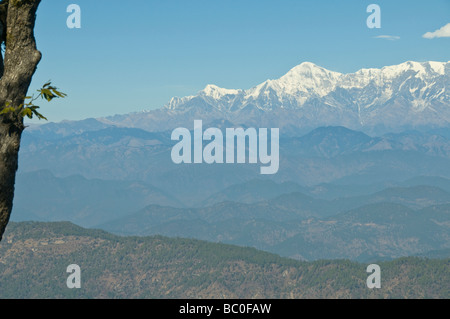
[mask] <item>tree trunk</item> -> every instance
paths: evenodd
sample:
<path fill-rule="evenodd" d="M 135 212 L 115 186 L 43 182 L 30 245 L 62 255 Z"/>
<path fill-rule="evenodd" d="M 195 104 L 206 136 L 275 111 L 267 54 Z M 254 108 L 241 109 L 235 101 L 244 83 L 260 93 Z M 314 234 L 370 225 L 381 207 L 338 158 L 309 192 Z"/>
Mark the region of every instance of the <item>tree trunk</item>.
<path fill-rule="evenodd" d="M 7 225 L 8 224 L 13 204 L 14 191 L 15 177 L 18 166 L 18 155 L 22 130 L 15 128 L 11 129 L 9 125 L 1 122 L 0 127 L 0 206 L 0 241 Z"/>
<path fill-rule="evenodd" d="M 36 12 L 41 0 L 10 0 L 0 3 L 7 10 L 0 11 L 0 22 L 4 31 L 1 41 L 5 43 L 5 56 L 3 60 L 3 74 L 0 80 L 0 109 L 8 103 L 10 107 L 19 107 L 24 101 L 33 76 L 41 57 L 41 53 L 37 50 L 34 35 L 34 28 L 36 16 Z M 9 221 L 12 209 L 16 171 L 18 167 L 18 158 L 21 136 L 24 129 L 23 118 L 13 113 L 8 113 L 0 116 L 0 240 Z"/>

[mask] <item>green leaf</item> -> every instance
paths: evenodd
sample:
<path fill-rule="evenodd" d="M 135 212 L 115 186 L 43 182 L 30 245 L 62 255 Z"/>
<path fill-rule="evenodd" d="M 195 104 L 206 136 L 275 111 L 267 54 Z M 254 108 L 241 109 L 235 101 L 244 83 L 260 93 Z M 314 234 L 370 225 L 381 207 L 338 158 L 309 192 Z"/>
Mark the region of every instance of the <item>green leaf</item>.
<path fill-rule="evenodd" d="M 43 120 L 47 120 L 47 118 L 40 113 L 35 110 L 32 110 L 32 112 L 39 118 L 37 119 Z"/>
<path fill-rule="evenodd" d="M 33 112 L 31 108 L 26 108 L 24 109 L 20 112 L 21 117 L 22 116 L 23 117 L 27 116 L 28 118 L 32 119 L 33 115 Z"/>
<path fill-rule="evenodd" d="M 10 113 L 15 111 L 15 108 L 13 107 L 7 107 L 3 108 L 0 112 L 0 114 L 5 114 Z"/>
<path fill-rule="evenodd" d="M 60 92 L 55 89 L 53 89 L 53 93 L 57 95 L 58 97 L 63 98 L 67 96 L 67 94 Z"/>
<path fill-rule="evenodd" d="M 55 87 L 51 85 L 51 81 L 46 82 L 42 88 L 36 91 L 40 94 L 36 98 L 34 94 L 33 96 L 26 96 L 23 101 L 30 100 L 25 103 L 15 108 L 10 106 L 9 108 L 10 102 L 6 102 L 2 110 L 0 107 L 0 114 L 4 114 L 8 113 L 13 112 L 18 116 L 24 117 L 33 118 L 33 114 L 40 119 L 48 120 L 47 118 L 37 111 L 41 107 L 34 105 L 34 101 L 39 98 L 45 99 L 49 102 L 55 98 L 63 98 L 67 96 L 66 94 L 61 92 Z"/>

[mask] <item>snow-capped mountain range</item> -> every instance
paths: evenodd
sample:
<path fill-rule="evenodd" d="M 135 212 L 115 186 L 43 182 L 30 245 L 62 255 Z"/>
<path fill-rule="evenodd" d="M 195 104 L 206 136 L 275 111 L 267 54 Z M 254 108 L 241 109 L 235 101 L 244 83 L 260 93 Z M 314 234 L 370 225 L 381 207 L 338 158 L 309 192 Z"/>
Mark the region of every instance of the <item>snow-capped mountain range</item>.
<path fill-rule="evenodd" d="M 205 123 L 226 120 L 235 125 L 307 129 L 330 125 L 341 125 L 349 128 L 370 131 L 386 131 L 425 126 L 450 126 L 450 94 L 448 89 L 450 82 L 450 62 L 417 62 L 409 61 L 398 65 L 384 67 L 380 69 L 362 69 L 354 73 L 345 74 L 328 70 L 309 62 L 305 62 L 295 67 L 279 79 L 266 81 L 248 90 L 223 88 L 213 85 L 208 85 L 196 95 L 180 98 L 174 97 L 161 109 L 144 113 L 138 113 L 102 119 L 103 122 L 138 127 L 154 131 L 180 126 L 191 127 L 194 119 L 202 119 Z"/>

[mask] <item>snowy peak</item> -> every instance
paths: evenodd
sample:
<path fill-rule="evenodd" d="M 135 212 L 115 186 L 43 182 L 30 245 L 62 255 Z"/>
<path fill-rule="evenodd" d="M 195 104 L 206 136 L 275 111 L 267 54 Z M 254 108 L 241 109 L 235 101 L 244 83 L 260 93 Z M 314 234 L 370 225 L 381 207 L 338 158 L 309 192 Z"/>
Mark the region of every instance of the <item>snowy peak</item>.
<path fill-rule="evenodd" d="M 289 94 L 310 93 L 314 95 L 323 96 L 327 94 L 335 88 L 342 74 L 325 69 L 310 62 L 305 62 L 290 70 L 287 74 L 276 80 L 278 86 L 282 87 L 285 93 Z"/>
<path fill-rule="evenodd" d="M 443 75 L 445 74 L 445 69 L 446 63 L 442 63 L 433 61 L 431 61 L 427 63 L 433 71 L 438 74 Z"/>
<path fill-rule="evenodd" d="M 201 91 L 200 91 L 199 95 L 204 96 L 211 97 L 215 99 L 219 99 L 225 96 L 230 95 L 235 95 L 239 94 L 242 90 L 227 89 L 221 88 L 215 85 L 209 84 Z"/>
<path fill-rule="evenodd" d="M 329 76 L 331 74 L 340 75 L 340 73 L 330 71 L 315 64 L 310 62 L 304 62 L 299 65 L 293 68 L 284 76 L 280 79 L 291 77 L 289 78 L 301 78 L 305 77 L 309 78 Z"/>
<path fill-rule="evenodd" d="M 392 78 L 398 76 L 403 73 L 408 72 L 415 73 L 416 76 L 425 77 L 429 77 L 440 76 L 445 75 L 447 65 L 450 63 L 446 62 L 438 62 L 434 61 L 422 62 L 408 61 L 398 65 L 390 66 L 383 67 L 380 71 L 383 75 L 388 78 Z"/>

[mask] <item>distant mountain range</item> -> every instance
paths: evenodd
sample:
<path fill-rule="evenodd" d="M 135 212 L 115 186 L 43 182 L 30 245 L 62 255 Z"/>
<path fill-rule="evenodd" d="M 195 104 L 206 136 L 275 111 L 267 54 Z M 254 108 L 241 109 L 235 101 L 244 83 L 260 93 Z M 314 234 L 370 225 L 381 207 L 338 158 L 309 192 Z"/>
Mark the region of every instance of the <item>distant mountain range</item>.
<path fill-rule="evenodd" d="M 140 181 L 126 181 L 91 179 L 89 180 L 80 175 L 75 175 L 58 179 L 49 171 L 42 170 L 34 172 L 17 175 L 14 205 L 14 220 L 52 221 L 69 221 L 88 227 L 103 223 L 107 220 L 118 218 L 134 212 L 150 204 L 155 204 L 178 207 L 184 207 L 177 199 L 157 188 Z"/>
<path fill-rule="evenodd" d="M 350 198 L 331 201 L 316 200 L 300 193 L 285 194 L 272 200 L 251 204 L 244 204 L 225 202 L 198 209 L 178 209 L 153 205 L 115 221 L 97 226 L 108 231 L 122 235 L 136 235 L 145 236 L 159 234 L 172 237 L 194 238 L 216 242 L 221 242 L 261 249 L 289 257 L 304 260 L 333 259 L 348 259 L 366 262 L 416 255 L 450 248 L 450 204 L 432 206 L 421 209 L 413 209 L 393 202 L 405 202 L 407 197 L 413 197 L 416 202 L 434 202 L 422 194 L 427 187 L 419 187 L 411 190 L 389 190 L 362 198 Z M 450 194 L 446 193 L 440 200 L 449 204 Z"/>
<path fill-rule="evenodd" d="M 389 132 L 429 126 L 444 127 L 450 123 L 450 95 L 448 87 L 450 82 L 450 62 L 419 62 L 410 61 L 397 65 L 380 68 L 362 69 L 354 73 L 346 74 L 331 71 L 309 62 L 301 63 L 279 79 L 266 81 L 248 90 L 236 89 L 225 89 L 210 84 L 196 95 L 179 98 L 172 98 L 167 105 L 160 109 L 146 112 L 122 115 L 100 119 L 101 123 L 130 127 L 136 127 L 151 131 L 163 131 L 177 127 L 191 127 L 195 119 L 201 119 L 206 124 L 219 120 L 226 120 L 236 125 L 263 127 L 278 127 L 284 135 L 303 133 L 321 126 L 341 126 L 374 134 L 383 134 Z"/>
<path fill-rule="evenodd" d="M 379 69 L 364 69 L 352 74 L 332 72 L 311 63 L 302 63 L 277 80 L 269 80 L 249 90 L 228 90 L 209 85 L 197 95 L 172 99 L 163 109 L 80 121 L 69 121 L 29 127 L 23 134 L 13 216 L 13 220 L 70 221 L 86 227 L 100 227 L 119 234 L 184 236 L 255 247 L 299 259 L 346 258 L 362 261 L 422 254 L 433 251 L 439 256 L 448 252 L 450 188 L 450 133 L 449 62 L 408 62 Z M 175 165 L 171 159 L 171 129 L 181 126 L 193 130 L 193 120 L 202 119 L 205 127 L 280 127 L 280 168 L 277 174 L 263 179 L 259 172 L 259 165 L 246 164 L 224 165 Z"/>
<path fill-rule="evenodd" d="M 98 227 L 117 234 L 145 236 L 159 234 L 174 237 L 187 237 L 254 247 L 290 257 L 309 260 L 345 258 L 365 262 L 450 249 L 450 214 L 450 179 L 423 177 L 410 180 L 391 187 L 385 185 L 353 186 L 340 187 L 332 184 L 324 184 L 312 187 L 304 187 L 291 182 L 279 184 L 269 180 L 255 180 L 230 187 L 205 199 L 201 207 L 186 208 L 175 198 L 152 186 L 139 182 L 88 180 L 80 176 L 57 178 L 47 171 L 18 174 L 13 221 L 69 221 L 88 227 Z M 353 234 L 349 242 L 348 234 Z"/>
<path fill-rule="evenodd" d="M 20 156 L 20 170 L 26 172 L 47 169 L 57 176 L 81 175 L 89 179 L 140 181 L 153 186 L 175 197 L 187 206 L 196 205 L 210 196 L 228 187 L 260 178 L 258 165 L 245 164 L 233 165 L 175 165 L 171 159 L 171 150 L 174 143 L 167 132 L 148 132 L 141 129 L 132 128 L 110 127 L 66 135 L 67 130 L 55 128 L 54 132 L 44 126 L 39 130 L 31 130 L 24 133 Z M 344 185 L 384 183 L 390 181 L 399 182 L 419 176 L 438 176 L 450 179 L 450 138 L 446 137 L 446 130 L 425 132 L 411 131 L 374 137 L 342 127 L 320 127 L 302 136 L 280 138 L 280 171 L 271 178 L 278 183 L 289 182 L 309 186 L 325 183 L 331 183 Z M 84 127 L 85 122 L 81 122 L 79 127 Z"/>

